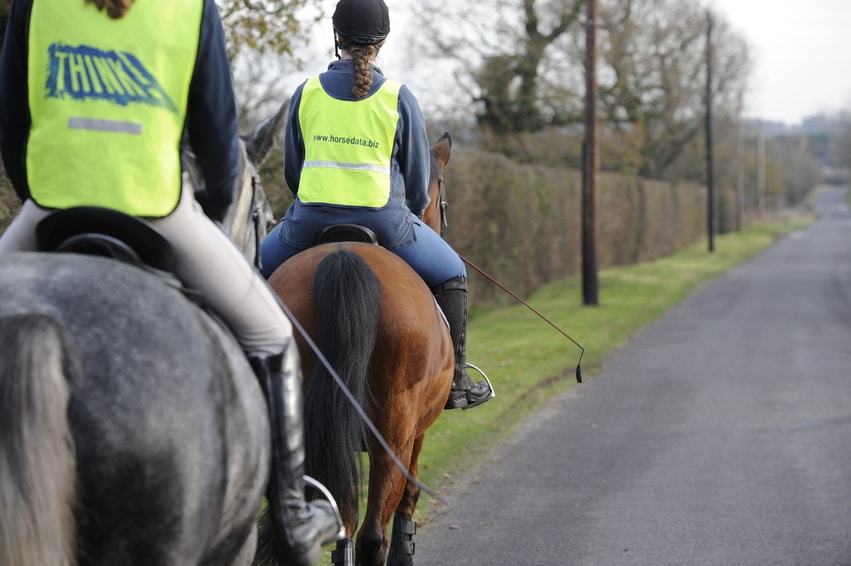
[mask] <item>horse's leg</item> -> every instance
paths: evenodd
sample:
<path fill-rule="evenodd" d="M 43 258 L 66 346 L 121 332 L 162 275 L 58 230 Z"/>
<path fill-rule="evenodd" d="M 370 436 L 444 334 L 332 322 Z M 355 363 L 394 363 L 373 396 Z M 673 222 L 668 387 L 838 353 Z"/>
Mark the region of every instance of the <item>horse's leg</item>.
<path fill-rule="evenodd" d="M 367 508 L 363 524 L 358 534 L 356 548 L 357 564 L 361 566 L 384 566 L 389 551 L 389 541 L 387 535 L 387 528 L 391 518 L 401 499 L 407 482 L 405 475 L 398 468 L 391 458 L 376 444 L 370 464 Z M 394 449 L 403 464 L 408 467 L 413 443 L 409 444 L 401 450 Z"/>
<path fill-rule="evenodd" d="M 412 566 L 415 548 L 412 536 L 416 533 L 416 524 L 412 519 L 421 491 L 420 487 L 415 483 L 407 480 L 401 499 L 394 514 L 390 546 L 387 559 L 387 566 Z M 418 457 L 422 448 L 425 437 L 424 433 L 415 439 L 409 466 L 409 472 L 413 478 L 418 479 Z"/>

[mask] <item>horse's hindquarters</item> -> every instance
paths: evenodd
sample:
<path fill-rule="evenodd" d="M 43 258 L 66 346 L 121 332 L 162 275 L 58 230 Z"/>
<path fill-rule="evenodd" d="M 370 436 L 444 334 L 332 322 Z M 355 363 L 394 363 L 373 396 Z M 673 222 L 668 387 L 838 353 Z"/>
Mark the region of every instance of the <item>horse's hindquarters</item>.
<path fill-rule="evenodd" d="M 265 404 L 249 367 L 236 343 L 176 290 L 165 285 L 154 275 L 110 260 L 77 255 L 19 254 L 0 258 L 0 317 L 18 313 L 42 313 L 63 328 L 82 372 L 70 375 L 69 425 L 76 445 L 78 501 L 75 512 L 81 564 L 198 564 L 204 556 L 236 555 L 251 531 L 268 473 L 268 427 Z"/>

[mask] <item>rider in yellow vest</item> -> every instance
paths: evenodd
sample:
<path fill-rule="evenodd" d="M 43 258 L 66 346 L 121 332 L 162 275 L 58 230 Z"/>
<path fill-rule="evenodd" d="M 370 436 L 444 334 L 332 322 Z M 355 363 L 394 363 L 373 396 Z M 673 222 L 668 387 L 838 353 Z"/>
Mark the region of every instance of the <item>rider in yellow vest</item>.
<path fill-rule="evenodd" d="M 447 242 L 419 219 L 429 203 L 430 150 L 425 123 L 416 98 L 407 87 L 385 78 L 374 62 L 389 32 L 389 11 L 383 0 L 340 0 L 333 16 L 336 45 L 343 55 L 327 71 L 299 86 L 292 96 L 284 140 L 284 174 L 294 199 L 284 218 L 261 244 L 263 274 L 268 277 L 286 259 L 315 244 L 320 231 L 331 224 L 349 223 L 360 224 L 375 232 L 381 245 L 404 259 L 428 284 L 449 321 L 457 367 L 446 409 L 477 407 L 494 396 L 488 381 L 473 382 L 466 372 L 467 285 L 465 264 Z"/>
<path fill-rule="evenodd" d="M 343 104 L 325 91 L 318 77 L 313 77 L 306 82 L 302 89 L 298 115 L 302 138 L 308 140 L 304 145 L 305 154 L 299 182 L 298 200 L 302 203 L 319 203 L 355 207 L 382 208 L 388 204 L 391 194 L 392 149 L 399 118 L 398 103 L 401 84 L 386 79 L 375 93 L 356 104 Z M 356 137 L 331 135 L 342 111 L 346 113 L 346 131 L 357 133 Z"/>
<path fill-rule="evenodd" d="M 282 548 L 292 564 L 314 564 L 321 558 L 321 545 L 337 538 L 336 515 L 326 501 L 305 502 L 303 478 L 304 458 L 298 355 L 291 326 L 265 282 L 213 220 L 222 220 L 234 197 L 240 161 L 235 104 L 221 21 L 214 0 L 77 0 L 17 0 L 12 3 L 0 64 L 0 147 L 6 171 L 24 205 L 0 238 L 0 254 L 36 250 L 35 225 L 54 210 L 82 206 L 97 206 L 127 213 L 149 222 L 172 244 L 176 257 L 175 273 L 188 285 L 202 292 L 206 300 L 226 321 L 245 350 L 268 398 L 273 432 L 273 468 L 267 493 Z M 205 180 L 205 189 L 195 197 L 190 186 L 182 186 L 179 150 L 185 128 Z"/>

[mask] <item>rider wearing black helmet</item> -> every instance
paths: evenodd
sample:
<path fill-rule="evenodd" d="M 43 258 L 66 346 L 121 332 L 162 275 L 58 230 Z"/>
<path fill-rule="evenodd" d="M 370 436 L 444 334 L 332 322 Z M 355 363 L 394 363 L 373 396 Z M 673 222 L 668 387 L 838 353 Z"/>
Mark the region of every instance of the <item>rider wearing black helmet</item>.
<path fill-rule="evenodd" d="M 494 396 L 488 381 L 473 382 L 466 372 L 467 281 L 465 264 L 447 242 L 420 220 L 429 203 L 430 149 L 423 116 L 417 100 L 406 85 L 387 79 L 374 62 L 390 30 L 388 7 L 383 0 L 339 0 L 332 19 L 338 60 L 331 63 L 325 72 L 302 83 L 293 94 L 285 133 L 284 174 L 294 199 L 285 217 L 265 239 L 261 247 L 263 274 L 268 277 L 283 261 L 314 244 L 321 230 L 332 224 L 351 223 L 363 225 L 375 232 L 381 244 L 407 262 L 430 287 L 449 322 L 456 360 L 455 374 L 446 409 L 477 407 Z"/>
<path fill-rule="evenodd" d="M 344 38 L 350 44 L 377 45 L 384 41 L 388 35 L 390 30 L 389 13 L 388 8 L 382 0 L 343 0 L 338 3 L 332 18 L 332 23 L 335 34 L 335 47 L 337 47 L 338 38 Z"/>

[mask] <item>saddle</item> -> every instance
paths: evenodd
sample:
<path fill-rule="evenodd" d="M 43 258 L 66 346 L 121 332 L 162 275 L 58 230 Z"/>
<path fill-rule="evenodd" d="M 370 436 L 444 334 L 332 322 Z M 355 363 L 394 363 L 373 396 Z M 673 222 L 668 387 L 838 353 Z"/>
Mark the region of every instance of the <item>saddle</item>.
<path fill-rule="evenodd" d="M 176 257 L 172 246 L 155 227 L 137 218 L 115 210 L 100 207 L 86 206 L 59 210 L 44 218 L 36 227 L 37 251 L 74 253 L 104 257 L 120 261 L 154 274 L 162 279 L 165 284 L 177 289 L 192 302 L 211 312 L 206 306 L 200 292 L 184 285 L 174 273 Z"/>
<path fill-rule="evenodd" d="M 35 229 L 38 251 L 79 253 L 113 258 L 140 267 L 149 267 L 168 273 L 172 273 L 175 265 L 175 254 L 169 242 L 152 226 L 134 217 L 115 210 L 98 207 L 77 207 L 56 211 L 41 221 Z"/>
<path fill-rule="evenodd" d="M 353 224 L 336 224 L 324 228 L 320 233 L 317 239 L 317 244 L 340 242 L 360 242 L 380 245 L 376 234 L 370 229 L 364 226 Z"/>

